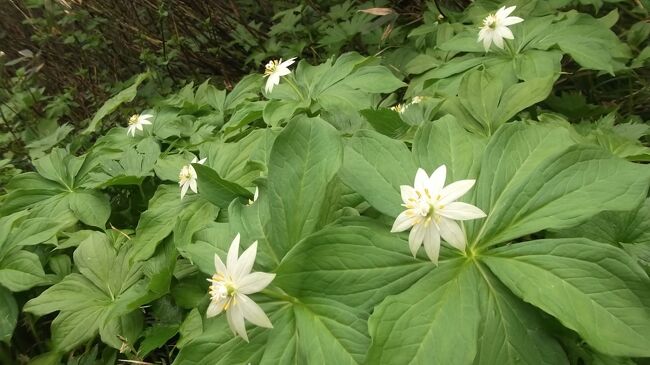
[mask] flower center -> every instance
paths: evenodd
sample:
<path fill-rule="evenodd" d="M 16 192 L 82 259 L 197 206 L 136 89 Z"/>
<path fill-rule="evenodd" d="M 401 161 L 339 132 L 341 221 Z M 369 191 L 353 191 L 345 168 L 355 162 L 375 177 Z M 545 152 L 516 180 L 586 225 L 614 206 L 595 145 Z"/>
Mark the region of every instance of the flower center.
<path fill-rule="evenodd" d="M 266 64 L 264 73 L 266 76 L 270 75 L 275 72 L 276 72 L 278 65 L 279 67 L 280 61 L 278 60 L 271 60 Z"/>
<path fill-rule="evenodd" d="M 495 15 L 493 14 L 489 14 L 484 20 L 483 22 L 484 26 L 494 30 L 495 29 L 496 29 L 497 24 L 497 20 Z"/>
<path fill-rule="evenodd" d="M 128 125 L 133 125 L 138 123 L 139 114 L 134 114 L 129 118 Z"/>
<path fill-rule="evenodd" d="M 227 301 L 224 307 L 226 311 L 235 299 L 235 294 L 237 293 L 237 289 L 236 285 L 232 282 L 225 279 L 221 274 L 215 274 L 208 280 L 212 283 L 210 287 L 209 292 L 211 299 L 215 301 Z"/>
<path fill-rule="evenodd" d="M 179 174 L 179 180 L 182 184 L 183 183 L 190 180 L 194 178 L 194 177 L 191 170 L 190 169 L 191 166 L 189 165 L 185 165 L 181 170 Z"/>

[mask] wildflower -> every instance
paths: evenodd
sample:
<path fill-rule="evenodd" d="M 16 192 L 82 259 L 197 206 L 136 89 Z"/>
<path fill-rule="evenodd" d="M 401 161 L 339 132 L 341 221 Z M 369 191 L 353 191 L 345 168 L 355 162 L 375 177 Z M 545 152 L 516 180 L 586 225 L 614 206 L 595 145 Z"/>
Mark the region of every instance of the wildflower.
<path fill-rule="evenodd" d="M 249 202 L 248 205 L 251 205 L 258 199 L 259 195 L 259 191 L 258 187 L 256 187 L 254 193 L 253 199 L 251 201 L 249 198 Z"/>
<path fill-rule="evenodd" d="M 479 31 L 478 42 L 482 41 L 486 52 L 488 51 L 492 42 L 498 47 L 504 49 L 504 43 L 503 39 L 514 39 L 514 36 L 508 26 L 522 22 L 524 19 L 512 16 L 508 16 L 515 10 L 516 6 L 507 7 L 503 6 L 494 14 L 489 14 L 483 21 L 483 25 Z"/>
<path fill-rule="evenodd" d="M 280 77 L 285 76 L 290 74 L 292 72 L 287 68 L 294 63 L 296 58 L 294 57 L 282 62 L 282 59 L 278 60 L 272 60 L 267 63 L 265 67 L 264 77 L 268 77 L 265 88 L 266 93 L 270 93 L 275 85 L 278 85 L 280 81 Z"/>
<path fill-rule="evenodd" d="M 482 210 L 470 204 L 455 201 L 469 191 L 475 185 L 475 180 L 460 180 L 445 186 L 446 174 L 446 165 L 440 165 L 429 178 L 423 169 L 418 169 L 413 187 L 405 185 L 401 185 L 401 194 L 406 210 L 397 217 L 390 232 L 401 232 L 411 228 L 409 239 L 409 246 L 414 258 L 422 243 L 431 262 L 437 263 L 440 249 L 440 235 L 448 244 L 461 251 L 465 251 L 466 237 L 456 220 L 467 220 L 481 218 L 486 216 Z"/>
<path fill-rule="evenodd" d="M 261 291 L 274 279 L 275 274 L 259 272 L 250 273 L 256 257 L 257 240 L 238 257 L 239 251 L 240 236 L 238 233 L 228 250 L 226 266 L 216 253 L 214 259 L 216 273 L 209 280 L 211 284 L 209 292 L 211 300 L 206 313 L 207 318 L 213 317 L 225 310 L 229 326 L 234 334 L 238 335 L 248 342 L 244 319 L 260 327 L 273 328 L 270 320 L 261 308 L 253 301 L 247 295 Z"/>
<path fill-rule="evenodd" d="M 402 113 L 408 108 L 408 103 L 407 105 L 401 104 L 396 104 L 396 105 L 390 108 L 392 110 L 401 114 Z"/>
<path fill-rule="evenodd" d="M 181 199 L 183 199 L 187 192 L 188 188 L 192 190 L 195 193 L 197 193 L 197 175 L 195 170 L 191 164 L 195 163 L 202 164 L 208 159 L 206 158 L 199 160 L 195 157 L 190 164 L 183 166 L 179 174 L 179 185 L 181 188 Z"/>
<path fill-rule="evenodd" d="M 424 99 L 424 97 L 422 96 L 416 96 L 412 98 L 411 104 L 417 104 L 421 103 Z"/>
<path fill-rule="evenodd" d="M 135 136 L 136 129 L 142 131 L 143 131 L 143 125 L 148 125 L 152 124 L 148 119 L 154 116 L 150 114 L 133 114 L 129 119 L 128 124 L 127 135 Z"/>

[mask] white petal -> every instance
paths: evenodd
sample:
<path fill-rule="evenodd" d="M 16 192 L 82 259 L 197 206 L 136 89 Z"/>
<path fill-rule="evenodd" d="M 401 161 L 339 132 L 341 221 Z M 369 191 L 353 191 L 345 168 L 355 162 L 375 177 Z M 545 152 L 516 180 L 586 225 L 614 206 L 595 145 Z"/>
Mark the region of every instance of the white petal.
<path fill-rule="evenodd" d="M 497 11 L 495 15 L 498 19 L 503 19 L 509 16 L 516 8 L 516 6 L 512 6 L 507 8 L 504 6 L 497 10 Z"/>
<path fill-rule="evenodd" d="M 456 200 L 461 197 L 469 191 L 475 184 L 475 180 L 460 180 L 450 184 L 443 188 L 440 194 L 442 198 L 437 202 L 442 205 L 446 205 Z"/>
<path fill-rule="evenodd" d="M 134 125 L 138 130 L 143 131 L 143 127 L 141 123 L 136 123 L 138 124 L 134 124 Z"/>
<path fill-rule="evenodd" d="M 493 32 L 493 41 L 496 46 L 502 49 L 504 48 L 504 44 L 503 39 L 500 35 L 495 32 L 494 34 Z"/>
<path fill-rule="evenodd" d="M 446 166 L 443 164 L 436 169 L 431 175 L 429 179 L 429 188 L 430 194 L 434 197 L 441 192 L 444 186 L 446 179 Z"/>
<path fill-rule="evenodd" d="M 148 120 L 144 119 L 140 120 L 138 122 L 139 125 L 149 125 L 153 124 Z"/>
<path fill-rule="evenodd" d="M 257 186 L 255 189 L 253 200 L 254 201 L 256 201 L 258 199 L 259 195 L 259 190 Z"/>
<path fill-rule="evenodd" d="M 483 45 L 486 52 L 488 52 L 491 44 L 492 42 L 492 38 L 490 33 L 486 33 L 485 36 L 485 38 L 483 40 Z"/>
<path fill-rule="evenodd" d="M 135 134 L 135 130 L 133 126 L 129 126 L 127 130 L 127 135 L 132 135 L 134 138 Z"/>
<path fill-rule="evenodd" d="M 196 179 L 192 179 L 189 181 L 190 189 L 195 193 L 197 193 L 198 192 L 197 187 L 197 183 Z"/>
<path fill-rule="evenodd" d="M 201 159 L 197 162 L 197 163 L 202 165 L 206 162 L 207 158 L 208 157 Z"/>
<path fill-rule="evenodd" d="M 496 30 L 501 37 L 507 39 L 514 39 L 514 36 L 510 29 L 504 26 L 502 27 L 500 27 Z"/>
<path fill-rule="evenodd" d="M 440 234 L 444 240 L 452 246 L 461 251 L 465 251 L 466 244 L 466 240 L 464 232 L 461 229 L 457 222 L 454 221 L 447 218 L 441 217 L 439 224 Z"/>
<path fill-rule="evenodd" d="M 287 68 L 288 67 L 295 63 L 295 61 L 296 57 L 291 57 L 293 58 L 288 59 L 285 61 L 281 63 L 280 63 L 279 67 Z"/>
<path fill-rule="evenodd" d="M 181 189 L 181 200 L 183 199 L 186 194 L 189 187 L 189 184 L 187 183 L 183 183 Z"/>
<path fill-rule="evenodd" d="M 145 120 L 150 118 L 154 116 L 151 114 L 141 114 L 140 116 L 140 120 L 141 119 Z"/>
<path fill-rule="evenodd" d="M 501 23 L 501 25 L 505 26 L 509 26 L 515 24 L 517 24 L 524 21 L 525 20 L 519 17 L 506 17 Z"/>
<path fill-rule="evenodd" d="M 459 202 L 453 202 L 435 211 L 442 216 L 455 220 L 466 220 L 482 218 L 486 216 L 486 215 L 482 210 L 475 206 L 467 203 Z"/>
<path fill-rule="evenodd" d="M 240 307 L 244 317 L 246 319 L 250 322 L 258 326 L 266 328 L 273 328 L 273 327 L 269 319 L 261 307 L 245 295 L 239 294 L 236 297 L 239 308 Z"/>
<path fill-rule="evenodd" d="M 275 274 L 266 273 L 262 272 L 254 272 L 245 276 L 239 280 L 238 285 L 238 292 L 244 294 L 250 294 L 259 292 L 268 286 L 275 277 Z"/>
<path fill-rule="evenodd" d="M 254 263 L 256 255 L 257 247 L 257 240 L 252 245 L 247 248 L 239 258 L 236 264 L 233 268 L 229 266 L 231 276 L 233 281 L 234 281 L 238 284 L 240 279 L 250 273 Z"/>
<path fill-rule="evenodd" d="M 425 228 L 424 224 L 418 224 L 413 227 L 409 235 L 409 247 L 414 257 L 417 255 L 417 252 L 422 243 L 424 239 L 425 232 Z"/>
<path fill-rule="evenodd" d="M 227 317 L 229 325 L 234 334 L 241 336 L 247 343 L 248 339 L 245 327 L 244 318 L 241 308 L 239 306 L 239 302 L 230 306 L 227 311 Z"/>
<path fill-rule="evenodd" d="M 194 157 L 191 162 L 191 164 L 195 163 L 199 162 L 198 161 L 197 157 Z"/>
<path fill-rule="evenodd" d="M 278 78 L 284 76 L 285 76 L 291 73 L 291 72 L 292 71 L 287 68 L 285 68 L 279 67 L 274 74 L 278 76 Z"/>
<path fill-rule="evenodd" d="M 240 241 L 240 234 L 238 233 L 231 243 L 227 256 L 227 268 L 231 274 L 234 270 L 236 266 L 238 261 L 238 257 Z"/>
<path fill-rule="evenodd" d="M 215 268 L 216 272 L 220 274 L 224 274 L 227 272 L 226 267 L 220 258 L 216 253 L 214 256 L 214 260 Z"/>
<path fill-rule="evenodd" d="M 440 234 L 438 229 L 436 225 L 432 223 L 426 230 L 424 240 L 424 246 L 426 254 L 433 263 L 437 264 L 439 255 L 440 247 Z"/>
<path fill-rule="evenodd" d="M 415 190 L 420 191 L 424 191 L 424 190 L 427 186 L 429 181 L 429 177 L 423 168 L 418 168 L 415 179 L 414 186 Z"/>
<path fill-rule="evenodd" d="M 400 187 L 401 197 L 404 203 L 406 203 L 410 200 L 417 200 L 418 196 L 416 191 L 413 187 L 406 185 L 401 185 Z"/>
<path fill-rule="evenodd" d="M 417 219 L 416 215 L 413 211 L 409 209 L 399 214 L 394 223 L 391 230 L 392 233 L 398 232 L 402 232 L 412 227 Z"/>
<path fill-rule="evenodd" d="M 221 313 L 222 312 L 224 307 L 227 302 L 226 300 L 222 300 L 218 301 L 211 301 L 209 305 L 206 313 L 206 317 L 208 318 L 213 317 Z"/>
<path fill-rule="evenodd" d="M 275 74 L 271 74 L 268 78 L 266 83 L 266 87 L 265 89 L 267 93 L 270 93 L 275 85 L 279 84 L 279 76 Z"/>

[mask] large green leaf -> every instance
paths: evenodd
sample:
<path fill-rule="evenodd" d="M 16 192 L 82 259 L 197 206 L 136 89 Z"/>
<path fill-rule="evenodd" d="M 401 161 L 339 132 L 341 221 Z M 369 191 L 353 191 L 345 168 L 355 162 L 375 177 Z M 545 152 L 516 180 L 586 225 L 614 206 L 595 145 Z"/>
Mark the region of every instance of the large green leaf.
<path fill-rule="evenodd" d="M 650 169 L 622 160 L 599 148 L 581 145 L 573 145 L 565 129 L 516 123 L 503 127 L 490 142 L 483 157 L 481 173 L 477 182 L 476 205 L 489 214 L 474 241 L 480 245 L 489 246 L 548 228 L 563 228 L 572 226 L 604 210 L 630 210 L 645 196 L 650 180 Z"/>
<path fill-rule="evenodd" d="M 478 332 L 480 323 L 479 300 L 477 285 L 480 279 L 476 266 L 462 260 L 442 261 L 438 268 L 430 272 L 409 289 L 398 295 L 390 296 L 375 308 L 369 322 L 370 333 L 372 337 L 372 344 L 368 357 L 368 363 L 377 364 L 471 364 L 477 353 Z"/>
<path fill-rule="evenodd" d="M 192 165 L 195 169 L 198 177 L 198 190 L 202 197 L 208 201 L 221 208 L 227 208 L 234 199 L 241 198 L 253 198 L 252 194 L 246 189 L 235 183 L 224 179 L 214 170 L 206 166 L 196 163 Z"/>
<path fill-rule="evenodd" d="M 317 229 L 322 204 L 329 204 L 324 198 L 328 183 L 333 179 L 341 164 L 342 156 L 342 145 L 337 131 L 320 118 L 302 118 L 291 121 L 277 138 L 271 152 L 269 164 L 268 187 L 270 213 L 274 220 L 270 235 L 272 244 L 277 247 L 280 253 L 287 251 L 300 240 Z"/>
<path fill-rule="evenodd" d="M 345 184 L 360 194 L 377 210 L 387 215 L 395 217 L 402 211 L 400 191 L 400 185 L 412 185 L 417 168 L 413 162 L 410 151 L 403 143 L 392 139 L 374 131 L 360 130 L 348 142 L 345 149 L 344 162 L 339 174 Z"/>
<path fill-rule="evenodd" d="M 364 313 L 351 307 L 347 307 L 330 300 L 322 299 L 292 304 L 285 302 L 281 304 L 262 304 L 262 308 L 267 312 L 274 327 L 270 329 L 255 327 L 248 330 L 250 344 L 234 336 L 223 316 L 208 320 L 207 329 L 197 338 L 183 347 L 173 364 L 201 364 L 210 365 L 242 363 L 271 364 L 315 364 L 327 362 L 338 364 L 362 364 L 365 356 L 369 340 L 365 326 Z"/>
<path fill-rule="evenodd" d="M 482 258 L 487 265 L 515 294 L 559 319 L 565 326 L 576 331 L 592 346 L 599 351 L 609 355 L 642 357 L 650 355 L 650 296 L 648 290 L 650 279 L 633 260 L 620 249 L 585 239 L 575 238 L 533 241 L 501 248 Z"/>
<path fill-rule="evenodd" d="M 11 340 L 15 326 L 16 326 L 18 314 L 18 306 L 11 292 L 0 285 L 0 341 L 7 343 Z"/>
<path fill-rule="evenodd" d="M 108 239 L 104 236 L 100 239 L 84 240 L 74 252 L 74 263 L 81 274 L 71 273 L 60 282 L 50 287 L 39 296 L 25 303 L 24 310 L 40 316 L 56 311 L 60 312 L 52 323 L 52 338 L 56 350 L 68 351 L 91 339 L 100 331 L 112 331 L 105 326 L 114 326 L 110 322 L 137 309 L 143 302 L 156 298 L 148 293 L 146 279 L 142 279 L 141 263 L 131 261 L 131 243 L 126 243 L 117 251 Z M 114 347 L 118 342 L 110 342 Z"/>
<path fill-rule="evenodd" d="M 482 322 L 479 330 L 478 349 L 474 364 L 483 364 L 487 365 L 498 364 L 555 365 L 568 364 L 568 359 L 561 346 L 544 326 L 542 318 L 533 306 L 527 305 L 509 291 L 487 268 L 479 263 L 479 270 L 483 279 L 477 287 L 480 293 Z"/>
<path fill-rule="evenodd" d="M 24 250 L 20 250 L 9 254 L 0 260 L 0 284 L 14 292 L 23 291 L 47 282 L 39 257 L 35 254 Z"/>
<path fill-rule="evenodd" d="M 70 208 L 78 219 L 85 224 L 103 229 L 110 215 L 110 203 L 106 195 L 98 191 L 90 190 L 83 191 L 77 191 L 70 193 L 68 200 L 70 205 Z"/>
<path fill-rule="evenodd" d="M 423 125 L 416 134 L 413 145 L 413 153 L 416 164 L 430 174 L 443 163 L 447 168 L 447 182 L 475 178 L 478 174 L 480 158 L 485 147 L 485 140 L 464 130 L 453 116 L 449 115 L 436 121 Z"/>
<path fill-rule="evenodd" d="M 170 234 L 179 220 L 187 219 L 190 215 L 194 213 L 196 207 L 204 205 L 205 201 L 201 196 L 195 194 L 189 193 L 181 200 L 180 195 L 180 191 L 177 186 L 167 185 L 160 185 L 154 195 L 149 202 L 148 209 L 141 216 L 136 229 L 136 234 L 133 245 L 138 252 L 134 259 L 145 259 L 151 256 L 160 242 Z M 211 212 L 212 218 L 216 217 L 217 210 Z"/>
<path fill-rule="evenodd" d="M 415 260 L 408 249 L 408 243 L 396 235 L 389 233 L 385 226 L 369 220 L 360 218 L 348 218 L 339 225 L 324 229 L 305 239 L 287 255 L 278 269 L 274 285 L 278 285 L 290 294 L 301 298 L 305 297 L 324 296 L 357 308 L 364 308 L 369 310 L 388 295 L 403 291 L 425 274 L 436 267 L 428 260 Z"/>

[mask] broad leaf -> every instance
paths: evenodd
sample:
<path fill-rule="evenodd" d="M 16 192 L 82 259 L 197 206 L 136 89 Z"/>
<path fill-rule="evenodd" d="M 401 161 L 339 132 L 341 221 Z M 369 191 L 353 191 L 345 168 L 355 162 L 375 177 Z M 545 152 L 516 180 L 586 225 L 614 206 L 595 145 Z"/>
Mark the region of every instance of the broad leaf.
<path fill-rule="evenodd" d="M 400 191 L 400 185 L 412 185 L 417 168 L 413 162 L 410 152 L 404 144 L 373 131 L 362 130 L 358 132 L 348 142 L 345 149 L 344 162 L 339 174 L 345 184 L 360 194 L 377 210 L 387 215 L 395 217 L 402 211 Z"/>
<path fill-rule="evenodd" d="M 650 279 L 632 259 L 618 248 L 584 239 L 575 238 L 533 241 L 502 248 L 482 258 L 487 265 L 515 294 L 559 319 L 565 326 L 576 331 L 594 348 L 608 355 L 641 357 L 650 355 L 650 296 L 647 289 L 650 284 Z"/>
<path fill-rule="evenodd" d="M 271 152 L 269 165 L 268 188 L 270 213 L 274 220 L 270 236 L 272 244 L 278 247 L 280 252 L 286 252 L 301 239 L 316 230 L 322 204 L 330 204 L 324 198 L 327 185 L 333 178 L 341 165 L 342 149 L 340 138 L 336 130 L 320 118 L 304 118 L 291 121 L 277 138 Z"/>

